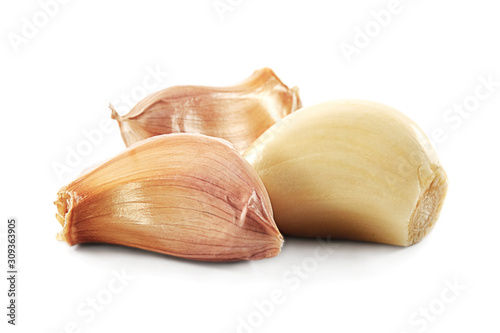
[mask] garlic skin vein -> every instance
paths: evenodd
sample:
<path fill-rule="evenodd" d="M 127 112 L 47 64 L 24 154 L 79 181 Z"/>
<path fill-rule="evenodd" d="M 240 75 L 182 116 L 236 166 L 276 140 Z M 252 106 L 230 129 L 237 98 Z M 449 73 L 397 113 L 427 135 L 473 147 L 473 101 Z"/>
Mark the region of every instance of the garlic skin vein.
<path fill-rule="evenodd" d="M 244 156 L 256 170 L 267 188 L 273 207 L 275 220 L 282 234 L 307 237 L 328 237 L 384 243 L 405 246 L 415 244 L 425 237 L 437 221 L 448 187 L 447 177 L 429 140 L 416 124 L 403 114 L 385 105 L 361 100 L 342 100 L 323 103 L 302 109 L 290 115 L 269 129 L 245 152 Z"/>
<path fill-rule="evenodd" d="M 127 146 L 144 139 L 157 135 L 173 133 L 198 133 L 225 139 L 231 142 L 237 151 L 242 152 L 264 131 L 282 118 L 300 108 L 302 104 L 296 87 L 287 88 L 270 68 L 266 68 L 255 71 L 247 80 L 230 87 L 176 86 L 167 88 L 146 97 L 137 104 L 127 115 L 120 116 L 111 104 L 112 116 L 119 124 L 123 140 Z"/>
<path fill-rule="evenodd" d="M 261 181 L 253 169 L 227 141 L 198 134 L 171 134 L 154 137 L 140 142 L 61 189 L 58 193 L 56 217 L 63 227 L 57 238 L 71 245 L 90 242 L 117 244 L 134 247 L 199 261 L 232 261 L 268 258 L 277 255 L 280 251 L 283 239 L 274 222 L 269 198 Z"/>

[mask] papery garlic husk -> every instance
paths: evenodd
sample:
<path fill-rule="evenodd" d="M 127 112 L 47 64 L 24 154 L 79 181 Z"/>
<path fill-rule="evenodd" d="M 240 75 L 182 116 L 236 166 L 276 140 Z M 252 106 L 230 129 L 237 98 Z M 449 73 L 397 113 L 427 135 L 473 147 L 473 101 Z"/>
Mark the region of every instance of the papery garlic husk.
<path fill-rule="evenodd" d="M 283 241 L 274 221 L 269 198 L 261 181 L 253 169 L 227 141 L 198 134 L 171 134 L 150 138 L 130 147 L 125 151 L 64 187 L 58 193 L 56 217 L 64 228 L 57 237 L 71 245 L 82 243 L 108 243 L 129 246 L 199 261 L 231 261 L 267 258 L 277 255 L 280 251 Z"/>
<path fill-rule="evenodd" d="M 276 223 L 283 234 L 310 237 L 327 237 L 375 242 L 406 246 L 416 243 L 428 234 L 438 218 L 448 186 L 447 177 L 428 138 L 416 124 L 403 114 L 385 105 L 361 100 L 345 100 L 324 103 L 299 110 L 267 130 L 244 154 L 264 182 L 272 203 Z"/>
<path fill-rule="evenodd" d="M 110 104 L 112 116 L 119 124 L 123 140 L 127 146 L 144 139 L 157 135 L 173 133 L 199 133 L 225 139 L 231 142 L 237 151 L 242 152 L 269 127 L 287 115 L 301 107 L 301 101 L 296 87 L 290 88 L 283 84 L 270 68 L 266 68 L 255 71 L 251 77 L 237 85 L 230 87 L 178 86 L 167 88 L 152 94 L 143 99 L 125 116 L 120 116 Z"/>

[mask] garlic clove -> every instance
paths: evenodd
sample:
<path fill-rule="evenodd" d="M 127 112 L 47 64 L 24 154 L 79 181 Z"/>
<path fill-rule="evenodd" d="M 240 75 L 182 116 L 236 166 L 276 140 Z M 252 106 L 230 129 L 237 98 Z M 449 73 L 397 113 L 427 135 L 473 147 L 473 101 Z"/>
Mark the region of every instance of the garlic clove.
<path fill-rule="evenodd" d="M 272 202 L 275 220 L 282 234 L 310 237 L 329 237 L 376 242 L 406 246 L 419 242 L 432 228 L 438 218 L 447 191 L 448 181 L 444 171 L 429 140 L 414 122 L 399 112 L 382 104 L 356 100 L 345 100 L 324 103 L 299 110 L 267 130 L 244 154 L 263 180 Z"/>
<path fill-rule="evenodd" d="M 99 166 L 63 188 L 58 192 L 56 217 L 63 227 L 57 238 L 71 245 L 88 242 L 117 244 L 139 248 L 194 260 L 207 261 L 232 261 L 268 258 L 277 255 L 280 251 L 283 239 L 275 224 L 268 195 L 261 181 L 253 169 L 227 141 L 197 134 L 173 134 L 159 136 L 139 142 L 117 156 Z"/>
<path fill-rule="evenodd" d="M 142 100 L 125 116 L 120 116 L 111 104 L 112 116 L 119 124 L 123 140 L 127 146 L 144 139 L 157 135 L 173 133 L 199 133 L 211 136 L 223 138 L 231 142 L 238 151 L 242 152 L 261 134 L 268 128 L 287 115 L 301 107 L 301 101 L 296 87 L 290 88 L 283 84 L 270 68 L 266 68 L 255 71 L 251 77 L 237 85 L 230 87 L 178 86 L 167 88 L 148 96 Z"/>

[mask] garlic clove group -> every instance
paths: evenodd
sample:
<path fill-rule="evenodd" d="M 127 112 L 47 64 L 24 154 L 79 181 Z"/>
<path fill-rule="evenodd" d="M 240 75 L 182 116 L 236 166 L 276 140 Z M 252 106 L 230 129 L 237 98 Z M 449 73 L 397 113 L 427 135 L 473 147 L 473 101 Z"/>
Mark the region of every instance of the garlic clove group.
<path fill-rule="evenodd" d="M 296 87 L 289 89 L 268 67 L 260 70 L 255 71 L 251 77 L 237 85 L 229 87 L 177 86 L 164 89 L 148 96 L 142 100 L 125 116 L 120 116 L 110 104 L 112 116 L 119 124 L 123 140 L 127 146 L 144 139 L 158 135 L 173 133 L 199 133 L 211 136 L 223 138 L 231 142 L 237 151 L 242 152 L 258 137 L 268 128 L 287 115 L 301 107 L 301 101 Z"/>
<path fill-rule="evenodd" d="M 56 216 L 63 228 L 57 239 L 66 241 L 70 245 L 92 242 L 117 244 L 139 248 L 194 260 L 207 261 L 232 261 L 268 258 L 277 255 L 280 251 L 283 239 L 275 224 L 269 198 L 263 184 L 254 170 L 227 141 L 198 134 L 173 134 L 154 137 L 140 142 L 61 189 L 55 202 L 58 211 Z"/>

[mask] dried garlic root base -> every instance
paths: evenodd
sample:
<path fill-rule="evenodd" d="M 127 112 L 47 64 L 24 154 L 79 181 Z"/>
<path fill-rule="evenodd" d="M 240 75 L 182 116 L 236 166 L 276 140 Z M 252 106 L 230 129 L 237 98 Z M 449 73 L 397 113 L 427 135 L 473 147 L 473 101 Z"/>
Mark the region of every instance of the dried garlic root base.
<path fill-rule="evenodd" d="M 311 237 L 328 237 L 375 242 L 406 246 L 416 243 L 428 234 L 438 218 L 448 186 L 446 174 L 439 162 L 431 143 L 415 123 L 399 112 L 387 106 L 367 101 L 346 100 L 325 103 L 299 110 L 267 130 L 243 155 L 254 167 L 265 184 L 273 206 L 275 220 L 282 234 Z"/>
<path fill-rule="evenodd" d="M 301 102 L 296 87 L 289 89 L 268 67 L 260 70 L 255 71 L 251 77 L 237 85 L 230 87 L 177 86 L 164 89 L 148 96 L 141 101 L 125 116 L 120 116 L 110 104 L 112 116 L 119 124 L 123 140 L 127 146 L 144 139 L 157 135 L 173 133 L 199 133 L 211 136 L 223 138 L 231 142 L 238 151 L 242 152 L 269 127 L 287 115 L 301 107 Z"/>
<path fill-rule="evenodd" d="M 56 217 L 63 227 L 57 238 L 65 241 L 70 245 L 89 242 L 119 244 L 153 251 L 194 260 L 218 262 L 271 258 L 280 252 L 283 240 L 275 224 L 269 198 L 263 185 L 255 171 L 227 141 L 197 134 L 170 134 L 156 137 L 140 142 L 61 189 L 58 193 Z"/>

